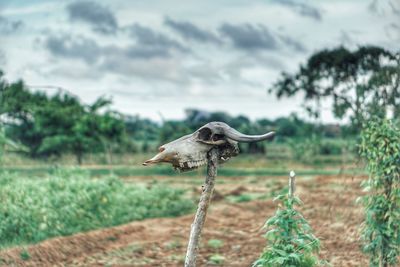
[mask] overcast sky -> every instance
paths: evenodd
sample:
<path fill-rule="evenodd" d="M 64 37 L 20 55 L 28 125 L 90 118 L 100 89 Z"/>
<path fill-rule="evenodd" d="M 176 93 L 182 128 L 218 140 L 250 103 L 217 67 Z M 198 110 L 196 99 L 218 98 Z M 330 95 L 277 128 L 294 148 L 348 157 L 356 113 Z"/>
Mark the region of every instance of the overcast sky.
<path fill-rule="evenodd" d="M 168 0 L 125 1 L 119 0 L 91 1 L 0 0 L 0 67 L 11 81 L 21 78 L 30 86 L 52 85 L 64 88 L 80 97 L 84 102 L 89 103 L 102 95 L 112 97 L 115 109 L 125 113 L 160 120 L 160 114 L 168 119 L 183 117 L 185 108 L 201 108 L 209 111 L 222 110 L 234 115 L 243 114 L 255 119 L 264 117 L 273 118 L 296 111 L 302 115 L 301 98 L 279 101 L 272 95 L 267 95 L 267 89 L 279 76 L 282 71 L 293 72 L 313 53 L 321 49 L 343 45 L 352 49 L 360 45 L 378 45 L 393 50 L 400 50 L 400 0 L 343 0 L 339 1 L 253 0 L 216 0 L 212 1 Z M 326 121 L 333 121 L 327 106 L 323 116 Z M 50 92 L 55 89 L 46 88 Z"/>

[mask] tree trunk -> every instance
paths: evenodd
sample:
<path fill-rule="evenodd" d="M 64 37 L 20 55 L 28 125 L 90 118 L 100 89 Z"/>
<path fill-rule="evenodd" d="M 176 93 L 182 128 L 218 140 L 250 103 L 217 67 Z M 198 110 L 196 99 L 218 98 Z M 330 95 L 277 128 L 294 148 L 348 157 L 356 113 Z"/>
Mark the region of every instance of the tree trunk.
<path fill-rule="evenodd" d="M 207 176 L 204 184 L 198 207 L 193 224 L 191 226 L 190 238 L 189 239 L 185 261 L 185 267 L 196 267 L 196 259 L 198 252 L 199 243 L 202 229 L 205 221 L 207 212 L 214 188 L 215 178 L 217 174 L 218 154 L 218 150 L 214 148 L 208 154 Z"/>
<path fill-rule="evenodd" d="M 78 165 L 82 165 L 83 153 L 79 152 L 76 154 L 76 157 Z"/>

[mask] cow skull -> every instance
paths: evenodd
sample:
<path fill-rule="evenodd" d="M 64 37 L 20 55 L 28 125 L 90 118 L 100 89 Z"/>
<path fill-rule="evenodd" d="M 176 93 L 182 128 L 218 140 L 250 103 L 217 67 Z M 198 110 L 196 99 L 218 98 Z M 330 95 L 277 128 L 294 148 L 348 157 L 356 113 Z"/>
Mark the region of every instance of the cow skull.
<path fill-rule="evenodd" d="M 224 162 L 239 154 L 238 142 L 255 142 L 273 138 L 275 132 L 270 132 L 263 135 L 246 135 L 239 132 L 222 122 L 211 122 L 203 126 L 193 133 L 182 137 L 169 143 L 163 145 L 159 148 L 159 152 L 157 155 L 142 164 L 146 166 L 152 164 L 164 162 L 171 163 L 175 169 L 182 171 L 192 170 L 207 163 L 207 155 L 210 150 L 215 147 L 218 149 L 219 163 Z"/>

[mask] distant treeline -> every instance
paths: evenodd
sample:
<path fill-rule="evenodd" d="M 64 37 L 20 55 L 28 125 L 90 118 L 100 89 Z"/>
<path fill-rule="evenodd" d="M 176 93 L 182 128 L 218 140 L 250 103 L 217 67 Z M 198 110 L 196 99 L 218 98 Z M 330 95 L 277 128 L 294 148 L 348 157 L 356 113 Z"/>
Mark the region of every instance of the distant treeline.
<path fill-rule="evenodd" d="M 21 145 L 19 151 L 33 157 L 56 157 L 66 153 L 73 153 L 80 164 L 85 153 L 106 153 L 107 159 L 111 162 L 113 153 L 124 153 L 147 152 L 155 150 L 158 145 L 165 143 L 192 132 L 208 122 L 213 121 L 224 121 L 239 131 L 248 134 L 258 134 L 273 130 L 277 132 L 276 142 L 284 142 L 289 138 L 293 140 L 304 140 L 316 135 L 320 137 L 337 138 L 350 133 L 349 127 L 336 125 L 322 125 L 304 121 L 294 114 L 287 117 L 272 120 L 264 119 L 253 121 L 243 115 L 234 117 L 224 112 L 209 112 L 193 109 L 186 110 L 186 117 L 182 120 L 169 120 L 159 123 L 136 116 L 126 116 L 110 108 L 111 100 L 101 97 L 91 104 L 84 104 L 75 96 L 65 91 L 61 90 L 51 96 L 41 91 L 32 91 L 21 81 L 10 83 L 4 80 L 0 71 L 0 126 L 6 137 Z M 264 153 L 265 149 L 263 143 L 243 144 L 240 149 L 245 153 Z"/>

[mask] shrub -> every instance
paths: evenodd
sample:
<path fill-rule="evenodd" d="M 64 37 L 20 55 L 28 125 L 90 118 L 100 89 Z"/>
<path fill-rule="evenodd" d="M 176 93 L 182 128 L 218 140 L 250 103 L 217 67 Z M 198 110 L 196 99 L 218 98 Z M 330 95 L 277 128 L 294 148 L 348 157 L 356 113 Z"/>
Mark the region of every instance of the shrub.
<path fill-rule="evenodd" d="M 324 155 L 341 155 L 342 153 L 342 149 L 345 144 L 336 140 L 325 140 L 320 143 L 319 152 L 319 154 Z"/>
<path fill-rule="evenodd" d="M 30 178 L 7 174 L 0 174 L 0 246 L 6 246 L 23 243 L 37 242 L 50 237 L 68 235 L 78 232 L 104 227 L 113 226 L 132 221 L 155 217 L 178 216 L 193 210 L 193 203 L 184 198 L 182 190 L 174 189 L 164 186 L 154 186 L 147 188 L 141 185 L 125 184 L 115 177 L 92 179 L 86 172 L 78 171 L 57 171 L 52 176 L 41 178 Z"/>
<path fill-rule="evenodd" d="M 313 234 L 311 228 L 306 219 L 302 216 L 300 212 L 294 208 L 302 203 L 300 199 L 289 194 L 278 195 L 274 200 L 280 201 L 281 205 L 272 218 L 268 219 L 264 227 L 267 231 L 265 237 L 268 243 L 258 260 L 253 263 L 253 267 L 275 267 L 286 266 L 309 267 L 316 266 L 324 263 L 319 260 L 316 254 L 319 250 L 320 246 L 320 242 Z"/>
<path fill-rule="evenodd" d="M 362 135 L 360 150 L 361 154 L 366 160 L 370 178 L 362 183 L 363 190 L 369 193 L 365 196 L 360 198 L 365 208 L 365 219 L 362 229 L 362 237 L 364 241 L 363 251 L 370 256 L 370 266 L 382 266 L 397 265 L 400 254 L 400 130 L 389 120 L 378 120 L 371 122 L 365 126 Z"/>

